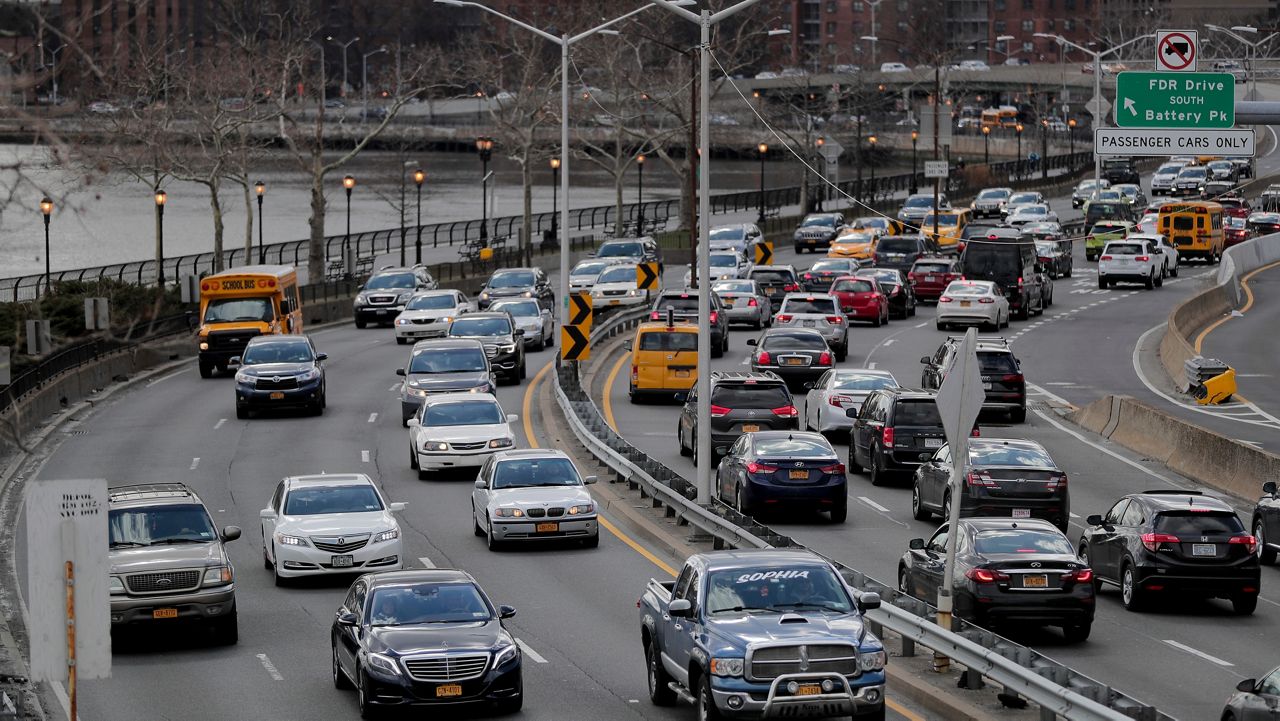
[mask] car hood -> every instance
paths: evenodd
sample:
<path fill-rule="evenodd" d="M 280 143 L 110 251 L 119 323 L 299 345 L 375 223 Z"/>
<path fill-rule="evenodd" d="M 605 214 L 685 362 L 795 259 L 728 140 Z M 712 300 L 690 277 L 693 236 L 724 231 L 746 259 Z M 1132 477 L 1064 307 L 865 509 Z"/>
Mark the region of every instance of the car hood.
<path fill-rule="evenodd" d="M 624 281 L 604 283 L 596 283 L 591 290 L 594 292 L 602 292 L 606 290 L 614 291 L 619 290 L 632 290 L 636 289 L 636 285 L 635 281 Z"/>
<path fill-rule="evenodd" d="M 491 298 L 520 296 L 525 293 L 531 293 L 531 298 L 536 288 L 530 286 L 521 286 L 523 287 L 500 288 L 496 289 L 485 287 L 481 294 L 486 295 Z"/>
<path fill-rule="evenodd" d="M 202 567 L 223 565 L 225 561 L 220 544 L 214 541 L 195 544 L 171 544 L 134 548 L 117 548 L 109 551 L 110 572 L 114 574 L 124 574 L 156 571 L 180 568 Z"/>
<path fill-rule="evenodd" d="M 494 424 L 455 426 L 440 426 L 420 427 L 416 435 L 419 440 L 458 442 L 473 442 L 486 441 L 496 438 L 511 437 L 510 425 L 506 423 Z"/>
<path fill-rule="evenodd" d="M 405 310 L 398 314 L 397 319 L 432 319 L 437 320 L 443 318 L 451 318 L 459 315 L 459 310 L 450 308 L 452 309 L 412 310 Z"/>
<path fill-rule="evenodd" d="M 464 390 L 483 385 L 488 384 L 490 380 L 490 374 L 484 371 L 467 371 L 463 372 L 440 374 L 408 374 L 407 379 L 408 384 L 414 388 L 435 391 L 458 389 Z"/>
<path fill-rule="evenodd" d="M 538 316 L 527 316 L 523 317 L 513 317 L 514 324 L 518 328 L 526 330 L 530 330 L 541 331 L 543 324 L 542 318 Z"/>
<path fill-rule="evenodd" d="M 506 634 L 497 619 L 486 621 L 449 623 L 438 623 L 398 626 L 370 626 L 366 637 L 368 651 L 376 653 L 388 653 L 394 656 L 408 656 L 427 653 L 437 653 L 447 648 L 448 652 L 471 651 L 488 651 L 494 648 Z"/>
<path fill-rule="evenodd" d="M 726 648 L 744 651 L 751 644 L 801 643 L 827 643 L 839 640 L 845 640 L 855 644 L 860 643 L 864 632 L 863 620 L 856 613 L 840 614 L 805 610 L 799 613 L 790 611 L 776 614 L 723 614 L 707 619 L 706 626 Z"/>
<path fill-rule="evenodd" d="M 356 535 L 385 530 L 398 526 L 388 511 L 369 511 L 369 512 L 311 515 L 282 516 L 276 526 L 276 530 L 281 533 L 292 535 L 309 536 Z"/>
<path fill-rule="evenodd" d="M 531 487 L 494 490 L 491 494 L 490 505 L 515 505 L 523 508 L 556 505 L 572 505 L 592 503 L 592 498 L 584 486 L 552 486 L 548 487 Z"/>
<path fill-rule="evenodd" d="M 246 375 L 268 377 L 275 376 L 291 376 L 298 375 L 311 370 L 315 365 L 310 362 L 304 363 L 268 363 L 243 366 L 238 371 Z"/>

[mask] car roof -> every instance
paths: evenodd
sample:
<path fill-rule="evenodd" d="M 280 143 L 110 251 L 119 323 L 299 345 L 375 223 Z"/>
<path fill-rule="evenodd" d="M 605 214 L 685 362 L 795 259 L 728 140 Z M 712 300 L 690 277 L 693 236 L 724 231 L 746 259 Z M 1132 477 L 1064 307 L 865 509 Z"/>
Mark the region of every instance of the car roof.
<path fill-rule="evenodd" d="M 830 563 L 811 551 L 800 549 L 735 549 L 733 550 L 715 551 L 696 554 L 689 560 L 709 571 L 732 570 L 747 564 L 754 566 L 776 566 L 793 567 L 797 565 L 831 567 Z"/>
<path fill-rule="evenodd" d="M 889 378 L 894 378 L 893 374 L 889 371 L 880 369 L 856 368 L 833 368 L 834 373 L 836 377 L 849 375 L 870 376 Z"/>
<path fill-rule="evenodd" d="M 697 325 L 685 322 L 669 325 L 664 321 L 649 321 L 637 325 L 637 333 L 658 332 L 658 331 L 667 332 L 691 333 L 696 334 L 698 331 Z"/>
<path fill-rule="evenodd" d="M 794 265 L 788 265 L 773 264 L 771 265 L 756 265 L 751 268 L 750 272 L 754 272 L 758 270 L 785 270 L 794 272 L 795 270 Z"/>
<path fill-rule="evenodd" d="M 566 452 L 556 449 L 544 448 L 542 449 L 516 449 L 499 452 L 493 455 L 495 461 L 519 459 L 556 458 L 562 458 L 571 460 Z"/>
<path fill-rule="evenodd" d="M 753 371 L 712 371 L 710 378 L 713 382 L 726 383 L 757 384 L 764 383 L 783 384 L 782 378 L 770 371 L 759 372 Z"/>
<path fill-rule="evenodd" d="M 1055 531 L 1059 530 L 1048 520 L 1032 518 L 1016 519 L 992 517 L 966 517 L 960 519 L 960 525 L 968 527 L 975 531 L 984 531 L 1024 529 Z"/>
<path fill-rule="evenodd" d="M 477 401 L 476 400 L 497 402 L 496 397 L 491 393 L 449 392 L 451 393 L 444 393 L 430 394 L 422 400 L 422 405 L 433 405 L 450 402 Z"/>
<path fill-rule="evenodd" d="M 112 506 L 155 505 L 163 503 L 177 504 L 202 503 L 195 492 L 184 484 L 179 482 L 167 482 L 163 483 L 153 483 L 135 484 L 112 487 L 108 489 L 108 503 Z"/>
<path fill-rule="evenodd" d="M 510 319 L 510 314 L 505 311 L 495 311 L 491 310 L 478 312 L 468 313 L 458 317 L 454 320 L 499 318 Z M 530 300 L 528 299 L 503 299 L 506 300 Z M 499 302 L 495 299 L 495 303 Z"/>
<path fill-rule="evenodd" d="M 368 584 L 369 589 L 381 587 L 411 583 L 436 582 L 455 582 L 462 581 L 475 583 L 475 579 L 467 572 L 456 569 L 419 569 L 395 571 L 388 571 L 366 574 L 360 577 Z"/>
<path fill-rule="evenodd" d="M 768 328 L 761 334 L 761 338 L 765 338 L 777 335 L 795 336 L 797 334 L 801 334 L 816 335 L 823 338 L 822 333 L 815 328 L 801 327 L 781 327 L 776 326 Z"/>
<path fill-rule="evenodd" d="M 434 338 L 417 341 L 411 350 L 415 353 L 422 351 L 440 349 L 457 348 L 461 347 L 472 348 L 478 347 L 483 351 L 483 344 L 478 340 L 471 338 Z"/>
<path fill-rule="evenodd" d="M 374 485 L 372 480 L 368 475 L 357 473 L 340 473 L 336 474 L 318 474 L 291 476 L 283 479 L 287 486 L 291 488 L 310 486 L 357 485 Z"/>
<path fill-rule="evenodd" d="M 389 267 L 383 267 L 372 273 L 371 276 L 375 276 L 387 274 L 398 274 L 414 272 L 416 268 L 405 266 L 393 266 Z"/>
<path fill-rule="evenodd" d="M 448 288 L 439 288 L 437 289 L 422 290 L 414 293 L 413 298 L 451 295 L 455 295 L 460 292 L 456 289 Z"/>
<path fill-rule="evenodd" d="M 760 439 L 775 439 L 790 438 L 802 440 L 813 441 L 821 443 L 827 440 L 820 434 L 813 432 L 790 430 L 772 430 L 768 431 L 758 431 L 750 434 L 753 440 Z"/>
<path fill-rule="evenodd" d="M 998 438 L 982 437 L 982 438 L 970 438 L 967 444 L 971 447 L 991 447 L 1000 446 L 1038 450 L 1045 450 L 1043 446 L 1037 441 L 1026 439 Z"/>
<path fill-rule="evenodd" d="M 815 292 L 811 293 L 799 292 L 788 292 L 783 299 L 784 304 L 788 300 L 792 299 L 815 300 L 835 300 L 835 296 L 829 293 L 823 292 Z"/>
<path fill-rule="evenodd" d="M 1157 511 L 1165 511 L 1203 509 L 1216 511 L 1235 512 L 1230 506 L 1220 499 L 1197 492 L 1172 489 L 1167 490 L 1161 489 L 1130 494 L 1131 498 L 1142 501 L 1147 505 Z"/>
<path fill-rule="evenodd" d="M 898 387 L 900 388 L 894 388 L 878 389 L 876 392 L 888 394 L 896 398 L 905 400 L 926 399 L 932 399 L 936 400 L 936 392 L 911 388 Z"/>
<path fill-rule="evenodd" d="M 302 342 L 310 342 L 310 337 L 305 335 L 295 334 L 270 334 L 266 335 L 260 335 L 250 338 L 249 343 L 254 345 L 277 344 L 288 344 Z"/>

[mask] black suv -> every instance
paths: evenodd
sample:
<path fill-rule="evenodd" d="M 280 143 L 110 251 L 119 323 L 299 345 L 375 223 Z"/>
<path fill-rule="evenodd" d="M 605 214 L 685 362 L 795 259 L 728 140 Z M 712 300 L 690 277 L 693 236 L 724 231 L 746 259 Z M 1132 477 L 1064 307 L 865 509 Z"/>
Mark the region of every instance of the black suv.
<path fill-rule="evenodd" d="M 554 293 L 545 271 L 540 268 L 507 268 L 495 270 L 478 296 L 478 308 L 485 311 L 493 301 L 503 299 L 532 298 L 537 299 L 541 307 L 555 312 L 555 302 Z"/>
<path fill-rule="evenodd" d="M 1131 158 L 1117 157 L 1102 160 L 1101 177 L 1109 181 L 1112 186 L 1120 184 L 1140 184 L 1140 176 Z"/>
<path fill-rule="evenodd" d="M 1014 423 L 1024 423 L 1026 416 L 1026 385 L 1019 361 L 1003 338 L 979 337 L 976 349 L 986 396 L 983 409 L 1007 412 Z M 926 389 L 937 391 L 963 345 L 964 336 L 949 336 L 939 347 L 934 355 L 921 357 L 920 362 L 925 366 L 922 371 L 921 386 Z"/>
<path fill-rule="evenodd" d="M 1067 476 L 1040 444 L 1034 441 L 1011 439 L 972 439 L 968 445 L 968 460 L 963 467 L 963 490 L 959 499 L 961 517 L 1000 517 L 1018 519 L 1036 518 L 1048 521 L 1065 533 L 1070 519 L 1070 500 Z M 940 514 L 945 523 L 950 517 L 952 500 L 950 476 L 955 459 L 949 446 L 944 446 L 916 470 L 912 498 L 912 513 L 917 520 L 928 520 L 932 514 Z"/>
<path fill-rule="evenodd" d="M 712 371 L 710 379 L 711 389 L 711 423 L 712 465 L 716 463 L 743 433 L 765 430 L 793 430 L 798 428 L 798 412 L 786 383 L 776 374 L 769 372 Z M 677 435 L 681 456 L 695 456 L 697 444 L 697 385 L 688 394 L 678 421 Z"/>
<path fill-rule="evenodd" d="M 666 320 L 669 309 L 676 322 L 698 323 L 698 294 L 697 290 L 684 290 L 665 290 L 659 294 L 651 310 L 650 321 Z M 716 292 L 710 292 L 710 317 L 711 337 L 710 342 L 712 357 L 721 357 L 728 348 L 729 320 L 723 304 Z"/>
<path fill-rule="evenodd" d="M 1257 543 L 1257 554 L 1262 565 L 1273 565 L 1277 561 L 1277 550 L 1280 546 L 1280 492 L 1275 481 L 1268 481 L 1263 484 L 1263 495 L 1259 500 L 1252 514 L 1251 528 Z"/>
<path fill-rule="evenodd" d="M 517 384 L 526 377 L 526 363 L 522 329 L 516 328 L 511 315 L 504 311 L 469 313 L 454 320 L 450 325 L 447 337 L 473 339 L 482 343 L 494 374 Z"/>
<path fill-rule="evenodd" d="M 1156 599 L 1181 599 L 1188 595 L 1230 599 L 1237 614 L 1252 614 L 1256 607 L 1260 588 L 1260 568 L 1254 536 L 1250 535 L 1237 515 L 1225 502 L 1194 491 L 1160 490 L 1125 495 L 1104 515 L 1089 515 L 1079 546 L 1079 558 L 1094 569 L 1098 583 L 1104 581 L 1120 585 L 1122 603 L 1127 610 L 1138 611 Z"/>
<path fill-rule="evenodd" d="M 370 321 L 381 325 L 391 325 L 406 303 L 416 292 L 436 289 L 439 285 L 423 265 L 410 267 L 384 267 L 370 276 L 356 296 L 353 303 L 353 313 L 356 327 L 363 329 Z"/>
<path fill-rule="evenodd" d="M 773 312 L 777 311 L 787 293 L 802 291 L 799 277 L 794 267 L 790 265 L 755 265 L 748 272 L 746 278 L 757 282 L 770 302 Z"/>
<path fill-rule="evenodd" d="M 990 280 L 1001 287 L 1009 301 L 1010 313 L 1024 320 L 1035 314 L 1043 314 L 1043 291 L 1040 285 L 1040 273 L 1044 270 L 1039 261 L 1034 241 L 1014 229 L 995 229 L 984 239 L 972 239 L 968 241 L 961 257 L 961 267 L 966 280 Z"/>
<path fill-rule="evenodd" d="M 794 232 L 793 236 L 794 250 L 798 254 L 808 250 L 815 250 L 819 248 L 829 248 L 832 241 L 846 225 L 846 221 L 842 213 L 811 213 L 806 215 Z"/>
<path fill-rule="evenodd" d="M 316 415 L 322 414 L 326 404 L 325 372 L 322 363 L 328 354 L 317 352 L 309 337 L 300 335 L 270 335 L 253 337 L 240 357 L 231 360 L 241 366 L 236 374 L 236 414 L 239 419 L 247 419 L 252 411 L 292 408 L 302 408 Z"/>
<path fill-rule="evenodd" d="M 930 253 L 932 242 L 920 236 L 905 235 L 907 236 L 883 236 L 876 245 L 874 256 L 874 264 L 877 268 L 894 269 L 908 272 L 915 262 Z"/>
<path fill-rule="evenodd" d="M 617 238 L 606 241 L 595 251 L 594 257 L 622 262 L 646 263 L 655 262 L 659 264 L 659 275 L 664 271 L 664 267 L 661 248 L 653 238 L 647 237 L 638 238 Z"/>
<path fill-rule="evenodd" d="M 880 389 L 870 394 L 859 409 L 847 409 L 845 414 L 854 419 L 850 437 L 849 469 L 857 474 L 868 468 L 872 485 L 881 485 L 886 479 L 886 473 L 894 471 L 911 471 L 932 457 L 937 450 L 945 445 L 945 433 L 934 393 L 916 389 Z"/>

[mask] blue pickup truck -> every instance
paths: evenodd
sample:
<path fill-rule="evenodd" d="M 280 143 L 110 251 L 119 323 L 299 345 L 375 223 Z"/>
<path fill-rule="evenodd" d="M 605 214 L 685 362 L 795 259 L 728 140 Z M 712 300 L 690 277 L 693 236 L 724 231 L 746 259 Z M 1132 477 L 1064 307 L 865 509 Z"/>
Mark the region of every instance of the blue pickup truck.
<path fill-rule="evenodd" d="M 755 549 L 712 552 L 692 555 L 673 584 L 651 580 L 639 602 L 650 699 L 655 705 L 666 706 L 682 701 L 696 705 L 699 719 L 843 716 L 861 721 L 885 719 L 885 651 L 880 640 L 865 627 L 862 613 L 881 604 L 877 594 L 865 593 L 856 598 L 832 564 L 808 551 Z"/>

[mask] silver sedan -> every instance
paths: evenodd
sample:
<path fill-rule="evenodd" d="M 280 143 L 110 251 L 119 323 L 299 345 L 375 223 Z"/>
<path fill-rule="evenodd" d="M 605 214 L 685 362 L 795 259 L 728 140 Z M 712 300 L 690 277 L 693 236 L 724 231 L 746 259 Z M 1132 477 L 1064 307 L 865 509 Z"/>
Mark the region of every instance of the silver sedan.
<path fill-rule="evenodd" d="M 866 369 L 831 369 L 810 385 L 806 398 L 805 413 L 801 429 L 815 431 L 847 441 L 846 433 L 852 429 L 853 421 L 845 412 L 849 409 L 858 410 L 871 392 L 881 389 L 891 389 L 900 385 L 889 371 Z"/>
<path fill-rule="evenodd" d="M 532 350 L 539 351 L 554 345 L 555 331 L 554 319 L 550 310 L 541 306 L 535 299 L 495 301 L 490 307 L 490 311 L 504 311 L 510 314 L 516 327 L 524 331 L 524 344 Z"/>
<path fill-rule="evenodd" d="M 732 324 L 749 324 L 758 329 L 770 324 L 772 316 L 771 303 L 757 282 L 753 280 L 724 280 L 714 282 L 711 289 L 717 294 L 723 303 L 728 320 Z"/>
<path fill-rule="evenodd" d="M 597 547 L 599 540 L 598 513 L 592 497 L 584 486 L 596 482 L 596 476 L 582 477 L 568 456 L 559 450 L 526 449 L 499 452 L 481 467 L 471 499 L 471 511 L 475 535 L 485 537 L 491 551 L 510 541 L 578 540 L 588 547 Z"/>

